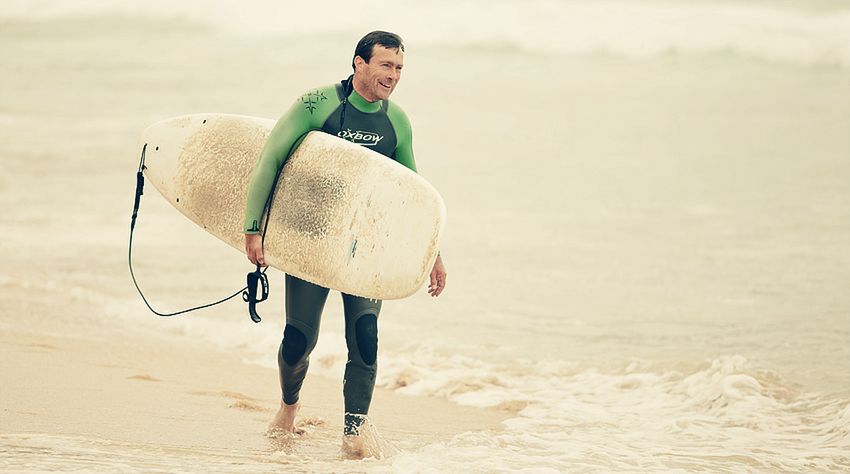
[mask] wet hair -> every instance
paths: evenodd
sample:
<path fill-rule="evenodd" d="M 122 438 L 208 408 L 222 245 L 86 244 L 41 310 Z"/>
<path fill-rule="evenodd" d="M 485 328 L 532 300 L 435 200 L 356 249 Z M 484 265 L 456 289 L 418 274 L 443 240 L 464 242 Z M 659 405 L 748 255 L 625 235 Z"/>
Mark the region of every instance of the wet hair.
<path fill-rule="evenodd" d="M 404 46 L 401 37 L 393 33 L 382 31 L 372 31 L 359 40 L 355 49 L 352 61 L 352 67 L 354 70 L 354 58 L 360 56 L 364 61 L 368 63 L 372 56 L 374 46 L 379 45 L 389 49 L 397 49 L 404 53 Z"/>

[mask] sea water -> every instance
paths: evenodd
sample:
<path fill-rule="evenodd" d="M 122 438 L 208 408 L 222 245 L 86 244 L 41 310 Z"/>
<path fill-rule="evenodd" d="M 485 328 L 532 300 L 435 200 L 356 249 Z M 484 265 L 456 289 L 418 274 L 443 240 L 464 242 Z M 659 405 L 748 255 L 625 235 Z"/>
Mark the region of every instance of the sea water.
<path fill-rule="evenodd" d="M 54 230 L 66 232 L 69 246 L 98 245 L 115 250 L 115 277 L 126 279 L 121 260 L 138 131 L 166 116 L 205 111 L 277 117 L 303 89 L 344 79 L 354 42 L 366 31 L 381 28 L 400 33 L 407 42 L 404 77 L 393 98 L 404 106 L 413 124 L 418 168 L 446 198 L 450 220 L 442 248 L 449 274 L 447 291 L 437 301 L 422 295 L 385 304 L 381 317 L 379 385 L 409 395 L 443 397 L 458 404 L 498 408 L 511 415 L 499 432 L 472 432 L 359 466 L 363 471 L 534 472 L 847 471 L 850 465 L 850 163 L 850 10 L 841 2 L 669 2 L 471 1 L 430 3 L 300 5 L 283 8 L 276 2 L 44 2 L 7 2 L 0 10 L 4 94 L 0 106 L 4 153 L 75 157 L 75 164 L 104 169 L 105 192 L 128 198 L 74 197 L 75 207 Z M 155 453 L 108 441 L 44 435 L 5 435 L 1 440 L 10 469 L 180 470 L 188 456 L 201 471 L 273 471 L 287 465 L 311 472 L 343 469 L 336 459 L 294 459 L 287 453 L 230 458 L 220 453 Z M 126 288 L 72 288 L 75 297 L 88 298 L 110 318 L 125 318 L 144 331 L 183 334 L 238 353 L 249 362 L 273 367 L 282 328 L 282 276 L 274 275 L 265 326 L 249 324 L 237 304 L 165 323 L 148 315 L 128 284 Z M 243 271 L 243 258 L 202 234 L 149 192 L 146 196 L 145 240 L 170 261 L 148 263 L 149 270 L 203 274 L 179 293 L 147 283 L 174 307 L 197 302 L 197 295 L 224 293 Z M 345 355 L 339 299 L 332 292 L 311 371 L 341 378 Z M 61 168 L 12 163 L 16 171 L 61 180 Z M 86 242 L 73 228 L 103 226 L 103 242 Z"/>

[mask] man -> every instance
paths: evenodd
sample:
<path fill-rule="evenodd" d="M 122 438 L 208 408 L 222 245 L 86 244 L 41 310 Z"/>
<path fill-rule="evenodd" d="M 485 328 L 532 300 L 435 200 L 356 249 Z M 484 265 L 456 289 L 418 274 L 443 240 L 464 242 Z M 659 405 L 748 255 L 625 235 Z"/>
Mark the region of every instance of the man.
<path fill-rule="evenodd" d="M 354 74 L 338 84 L 312 90 L 302 95 L 274 127 L 254 169 L 249 189 L 244 228 L 247 256 L 252 263 L 264 265 L 260 222 L 265 205 L 279 171 L 295 146 L 308 131 L 319 130 L 365 145 L 416 172 L 412 148 L 412 132 L 407 116 L 399 107 L 388 99 L 399 82 L 403 65 L 404 47 L 400 37 L 389 32 L 375 31 L 363 37 L 357 44 L 352 63 Z M 282 395 L 281 407 L 269 427 L 270 431 L 294 432 L 295 416 L 299 406 L 299 392 L 308 368 L 309 356 L 317 340 L 320 317 L 329 290 L 291 275 L 286 275 L 286 325 L 278 357 Z M 343 450 L 352 456 L 365 455 L 359 429 L 368 411 L 374 387 L 377 365 L 377 320 L 381 307 L 381 301 L 343 294 L 348 358 L 345 371 L 344 386 L 345 412 Z M 437 298 L 445 287 L 446 271 L 439 254 L 430 274 L 429 294 Z"/>

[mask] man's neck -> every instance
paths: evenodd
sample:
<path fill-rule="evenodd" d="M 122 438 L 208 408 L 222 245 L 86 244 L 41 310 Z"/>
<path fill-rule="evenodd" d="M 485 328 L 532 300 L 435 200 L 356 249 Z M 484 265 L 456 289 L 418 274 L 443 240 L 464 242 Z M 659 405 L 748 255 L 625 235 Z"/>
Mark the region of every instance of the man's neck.
<path fill-rule="evenodd" d="M 362 112 L 371 113 L 375 112 L 381 107 L 381 103 L 379 99 L 372 101 L 367 100 L 365 96 L 358 89 L 356 82 L 352 93 L 349 97 L 349 102 Z"/>
<path fill-rule="evenodd" d="M 362 98 L 367 102 L 373 103 L 379 100 L 377 97 L 369 97 L 365 92 L 367 88 L 365 86 L 362 82 L 357 79 L 356 74 L 352 79 L 353 84 L 353 88 L 360 96 Z"/>

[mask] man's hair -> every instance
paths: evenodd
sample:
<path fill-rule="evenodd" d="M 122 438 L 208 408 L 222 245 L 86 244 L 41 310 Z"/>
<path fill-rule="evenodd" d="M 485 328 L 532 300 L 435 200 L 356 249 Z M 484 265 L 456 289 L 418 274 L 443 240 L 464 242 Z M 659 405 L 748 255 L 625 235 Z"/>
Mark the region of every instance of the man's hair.
<path fill-rule="evenodd" d="M 389 49 L 397 49 L 404 53 L 404 46 L 401 37 L 393 33 L 382 31 L 372 31 L 359 40 L 356 47 L 352 61 L 352 67 L 354 70 L 354 58 L 360 56 L 364 61 L 368 63 L 372 56 L 374 46 L 379 45 Z"/>

